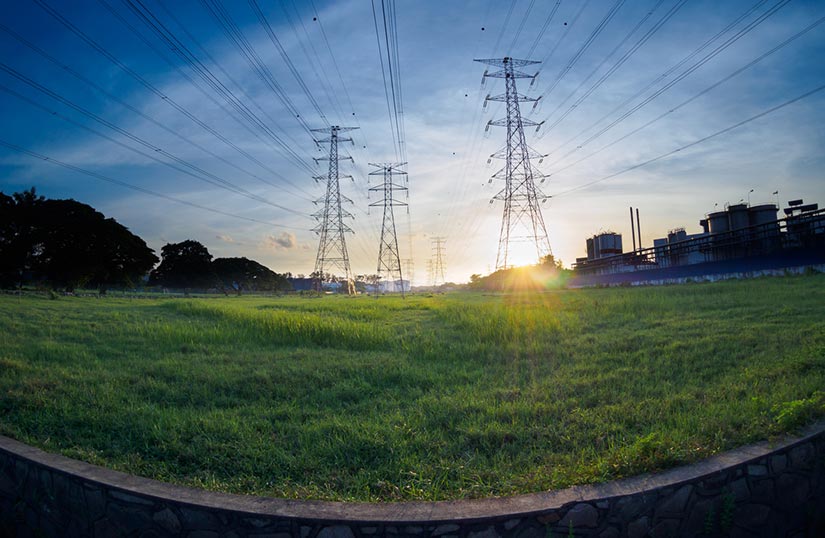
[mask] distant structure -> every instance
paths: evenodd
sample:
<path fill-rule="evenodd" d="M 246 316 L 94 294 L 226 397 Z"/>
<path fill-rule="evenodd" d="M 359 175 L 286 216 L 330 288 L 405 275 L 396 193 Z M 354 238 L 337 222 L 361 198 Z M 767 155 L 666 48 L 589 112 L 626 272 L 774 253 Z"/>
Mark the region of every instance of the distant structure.
<path fill-rule="evenodd" d="M 702 231 L 691 235 L 683 228 L 671 229 L 666 237 L 654 239 L 653 247 L 636 249 L 632 252 L 623 253 L 621 247 L 621 235 L 610 233 L 600 234 L 587 239 L 587 258 L 578 258 L 574 267 L 577 284 L 586 285 L 657 281 L 738 273 L 748 273 L 786 268 L 825 265 L 825 210 L 819 209 L 818 204 L 804 204 L 803 200 L 792 200 L 784 210 L 784 218 L 778 218 L 778 207 L 774 204 L 751 205 L 743 203 L 727 205 L 723 210 L 711 212 L 699 221 Z M 605 252 L 604 245 L 612 247 Z"/>
<path fill-rule="evenodd" d="M 446 238 L 442 237 L 434 237 L 431 239 L 432 245 L 432 251 L 433 257 L 431 261 L 432 263 L 432 286 L 436 287 L 446 282 L 445 277 L 445 246 Z"/>
<path fill-rule="evenodd" d="M 536 76 L 522 72 L 516 69 L 541 62 L 505 57 L 501 59 L 478 59 L 474 61 L 501 68 L 493 73 L 484 72 L 482 79 L 482 85 L 488 77 L 505 79 L 505 94 L 485 97 L 484 108 L 488 101 L 500 101 L 506 104 L 506 118 L 488 121 L 485 131 L 492 125 L 506 127 L 506 146 L 489 157 L 504 160 L 506 165 L 490 178 L 505 180 L 505 187 L 492 199 L 505 201 L 496 264 L 496 270 L 509 268 L 510 241 L 526 240 L 535 244 L 537 261 L 552 253 L 543 217 L 539 205 L 548 198 L 536 187 L 535 179 L 540 177 L 543 182 L 544 176 L 532 167 L 531 159 L 545 157 L 527 146 L 523 126 L 534 126 L 538 129 L 542 125 L 521 116 L 519 102 L 536 102 L 538 100 L 517 93 L 516 82 L 517 78 L 529 78 L 534 80 Z M 525 235 L 517 235 L 520 230 Z"/>
<path fill-rule="evenodd" d="M 587 259 L 592 260 L 615 255 L 622 254 L 622 235 L 612 232 L 604 232 L 587 239 L 586 243 L 587 247 Z"/>
<path fill-rule="evenodd" d="M 407 279 L 410 283 L 410 287 L 415 278 L 414 275 L 414 261 L 412 258 L 408 258 L 403 261 L 404 269 L 404 273 L 407 277 Z M 410 255 L 412 252 L 411 240 L 410 242 Z"/>
<path fill-rule="evenodd" d="M 368 163 L 377 169 L 369 173 L 370 176 L 377 175 L 382 177 L 382 184 L 369 188 L 369 192 L 382 192 L 382 200 L 370 204 L 370 207 L 383 206 L 383 212 L 382 226 L 377 269 L 378 278 L 385 282 L 383 291 L 391 292 L 398 291 L 404 296 L 405 288 L 402 273 L 393 207 L 398 206 L 408 207 L 408 203 L 395 199 L 394 193 L 400 191 L 406 191 L 408 187 L 394 182 L 394 176 L 406 176 L 406 172 L 400 168 L 407 163 Z M 396 284 L 401 287 L 396 290 Z"/>
<path fill-rule="evenodd" d="M 325 195 L 314 202 L 321 203 L 324 208 L 312 215 L 319 221 L 319 225 L 312 229 L 320 236 L 320 239 L 313 275 L 316 291 L 322 291 L 324 282 L 334 278 L 342 278 L 344 283 L 342 287 L 347 294 L 354 294 L 355 290 L 345 238 L 347 232 L 352 233 L 352 229 L 344 223 L 344 217 L 353 218 L 353 215 L 342 208 L 342 201 L 352 203 L 352 200 L 340 194 L 339 177 L 353 179 L 350 175 L 340 176 L 338 162 L 342 160 L 352 160 L 351 156 L 339 157 L 338 142 L 352 142 L 352 138 L 340 138 L 339 133 L 357 129 L 352 127 L 331 126 L 323 129 L 313 129 L 314 132 L 329 133 L 328 137 L 315 142 L 319 144 L 329 142 L 329 157 L 315 158 L 316 163 L 320 161 L 329 161 L 328 174 L 313 177 L 317 181 L 326 181 Z M 332 269 L 337 269 L 340 273 L 333 273 Z"/>

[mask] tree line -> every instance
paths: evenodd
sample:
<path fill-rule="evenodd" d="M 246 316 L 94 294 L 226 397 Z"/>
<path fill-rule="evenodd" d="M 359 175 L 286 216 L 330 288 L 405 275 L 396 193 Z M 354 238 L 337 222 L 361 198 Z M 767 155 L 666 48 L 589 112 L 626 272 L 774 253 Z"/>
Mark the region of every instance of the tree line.
<path fill-rule="evenodd" d="M 112 218 L 108 218 L 90 206 L 73 200 L 47 199 L 32 189 L 8 196 L 0 191 L 0 287 L 6 289 L 34 286 L 71 291 L 80 288 L 94 288 L 103 293 L 108 289 L 141 287 L 145 285 L 178 289 L 217 289 L 225 292 L 262 291 L 286 291 L 291 289 L 287 274 L 278 274 L 257 262 L 246 258 L 213 258 L 205 246 L 194 240 L 166 244 L 161 250 L 161 260 L 143 240 Z"/>

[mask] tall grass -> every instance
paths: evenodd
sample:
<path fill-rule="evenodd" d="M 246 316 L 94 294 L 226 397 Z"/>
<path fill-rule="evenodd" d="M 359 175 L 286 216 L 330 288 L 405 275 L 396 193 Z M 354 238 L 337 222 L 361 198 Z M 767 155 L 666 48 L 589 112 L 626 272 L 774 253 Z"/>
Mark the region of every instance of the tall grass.
<path fill-rule="evenodd" d="M 222 299 L 166 300 L 0 298 L 0 432 L 43 448 L 129 472 L 217 490 L 303 498 L 358 500 L 443 499 L 514 494 L 611 479 L 691 461 L 740 444 L 793 430 L 825 415 L 825 331 L 823 275 L 656 288 L 603 289 L 503 295 L 459 294 L 429 297 L 285 298 L 239 297 Z"/>

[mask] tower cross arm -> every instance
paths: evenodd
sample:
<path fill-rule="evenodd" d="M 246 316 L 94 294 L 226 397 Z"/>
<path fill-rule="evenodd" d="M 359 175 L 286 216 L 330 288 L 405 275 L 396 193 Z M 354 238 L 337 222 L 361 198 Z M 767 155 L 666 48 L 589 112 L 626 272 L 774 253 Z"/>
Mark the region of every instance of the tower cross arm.
<path fill-rule="evenodd" d="M 507 57 L 503 58 L 479 59 L 474 59 L 475 62 L 482 63 L 499 67 L 503 67 L 506 65 L 511 65 L 514 67 L 521 67 L 541 63 L 540 61 L 523 59 L 518 59 Z"/>

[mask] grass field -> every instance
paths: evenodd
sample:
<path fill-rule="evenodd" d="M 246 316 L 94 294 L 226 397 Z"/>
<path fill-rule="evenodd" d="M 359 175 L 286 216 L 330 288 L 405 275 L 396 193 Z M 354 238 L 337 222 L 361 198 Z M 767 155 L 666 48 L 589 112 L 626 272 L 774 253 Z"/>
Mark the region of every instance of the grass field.
<path fill-rule="evenodd" d="M 508 495 L 613 479 L 696 460 L 725 449 L 793 430 L 825 414 L 825 275 L 662 287 L 566 290 L 524 295 L 451 294 L 442 296 L 381 297 L 157 299 L 0 297 L 0 433 L 45 449 L 131 473 L 209 489 L 296 498 L 359 500 L 446 499 Z"/>

